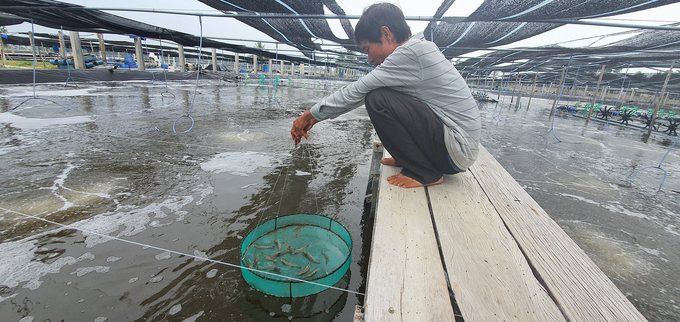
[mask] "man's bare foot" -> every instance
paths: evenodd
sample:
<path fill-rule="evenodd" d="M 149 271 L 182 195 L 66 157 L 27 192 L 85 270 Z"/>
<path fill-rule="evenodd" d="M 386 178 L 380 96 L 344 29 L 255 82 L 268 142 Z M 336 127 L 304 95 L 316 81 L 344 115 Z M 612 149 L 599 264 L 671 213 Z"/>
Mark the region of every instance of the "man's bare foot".
<path fill-rule="evenodd" d="M 380 162 L 384 165 L 399 167 L 402 165 L 398 164 L 394 158 L 382 158 Z"/>
<path fill-rule="evenodd" d="M 428 184 L 423 184 L 419 182 L 412 178 L 406 176 L 400 173 L 389 177 L 388 176 L 387 180 L 390 184 L 398 186 L 405 188 L 411 188 L 428 186 L 440 184 L 443 182 L 443 176 L 435 182 Z"/>

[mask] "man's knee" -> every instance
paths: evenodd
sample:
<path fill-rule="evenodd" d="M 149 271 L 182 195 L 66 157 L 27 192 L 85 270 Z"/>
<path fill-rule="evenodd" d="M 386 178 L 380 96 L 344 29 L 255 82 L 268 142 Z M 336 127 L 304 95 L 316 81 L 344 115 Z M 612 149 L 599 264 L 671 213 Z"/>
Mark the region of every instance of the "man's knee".
<path fill-rule="evenodd" d="M 394 91 L 384 87 L 383 88 L 379 88 L 372 91 L 367 94 L 364 101 L 366 106 L 367 110 L 373 110 L 380 109 L 385 107 L 386 100 L 385 98 L 391 94 L 388 94 Z"/>

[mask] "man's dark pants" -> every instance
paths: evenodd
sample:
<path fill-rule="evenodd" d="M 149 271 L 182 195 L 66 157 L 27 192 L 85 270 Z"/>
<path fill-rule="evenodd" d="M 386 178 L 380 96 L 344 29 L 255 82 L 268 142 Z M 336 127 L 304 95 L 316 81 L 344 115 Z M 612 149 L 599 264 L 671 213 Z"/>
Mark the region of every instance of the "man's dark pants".
<path fill-rule="evenodd" d="M 382 143 L 392 156 L 403 168 L 401 173 L 423 184 L 429 184 L 435 182 L 441 178 L 443 174 L 453 174 L 458 172 L 452 164 L 445 145 L 443 125 L 428 105 L 403 94 L 387 88 L 380 88 L 369 93 L 365 98 L 365 105 L 374 127 Z"/>

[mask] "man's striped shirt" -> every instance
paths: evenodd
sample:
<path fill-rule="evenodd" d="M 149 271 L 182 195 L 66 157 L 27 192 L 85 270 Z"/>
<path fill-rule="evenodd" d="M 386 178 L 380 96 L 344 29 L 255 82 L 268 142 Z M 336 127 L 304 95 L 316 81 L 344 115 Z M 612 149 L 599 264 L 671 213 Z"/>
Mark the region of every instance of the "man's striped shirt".
<path fill-rule="evenodd" d="M 435 44 L 424 39 L 423 34 L 419 33 L 394 50 L 383 63 L 364 76 L 324 98 L 311 108 L 311 114 L 318 120 L 336 117 L 362 105 L 367 94 L 373 90 L 384 87 L 406 94 L 427 104 L 443 123 L 447 149 L 456 168 L 464 172 L 476 159 L 479 151 L 478 144 L 481 133 L 481 125 L 479 109 L 464 79 L 450 61 L 446 59 Z"/>

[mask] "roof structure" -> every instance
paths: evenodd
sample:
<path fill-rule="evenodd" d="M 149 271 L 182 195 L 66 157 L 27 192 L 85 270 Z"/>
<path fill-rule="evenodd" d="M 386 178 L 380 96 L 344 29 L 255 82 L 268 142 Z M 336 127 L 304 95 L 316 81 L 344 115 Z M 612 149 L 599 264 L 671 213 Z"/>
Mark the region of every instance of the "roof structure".
<path fill-rule="evenodd" d="M 668 5 L 679 0 L 486 0 L 468 17 L 447 17 L 443 16 L 456 0 L 444 0 L 431 17 L 406 17 L 411 20 L 430 20 L 424 32 L 426 38 L 434 41 L 446 57 L 455 61 L 458 69 L 465 73 L 487 73 L 491 70 L 514 73 L 538 72 L 553 75 L 560 72 L 563 66 L 577 66 L 581 71 L 598 70 L 603 63 L 608 68 L 639 67 L 667 69 L 676 60 L 680 59 L 680 22 L 659 26 L 644 26 L 603 22 L 596 19 Z M 351 51 L 356 51 L 351 20 L 359 17 L 346 15 L 344 9 L 334 0 L 196 0 L 219 11 L 225 19 L 236 19 L 266 34 L 278 42 L 295 47 L 308 58 L 278 55 L 282 59 L 294 61 L 321 61 L 327 54 L 335 57 L 348 54 L 337 49 L 328 49 L 327 43 L 334 43 Z M 169 40 L 187 46 L 197 46 L 199 37 L 125 18 L 99 10 L 65 3 L 54 0 L 5 0 L 0 6 L 0 26 L 33 20 L 36 24 L 58 29 L 119 34 L 133 34 L 149 38 Z M 549 31 L 567 24 L 587 24 L 626 27 L 635 30 L 600 36 L 604 38 L 631 34 L 628 38 L 602 46 L 569 47 L 559 43 L 538 47 L 507 48 L 514 43 Z M 202 46 L 243 53 L 251 53 L 266 57 L 274 56 L 272 52 L 205 38 Z M 328 23 L 328 19 L 339 19 L 346 37 L 335 36 Z M 366 59 L 351 60 L 359 67 L 367 67 Z M 486 54 L 471 57 L 471 52 L 489 50 Z"/>

